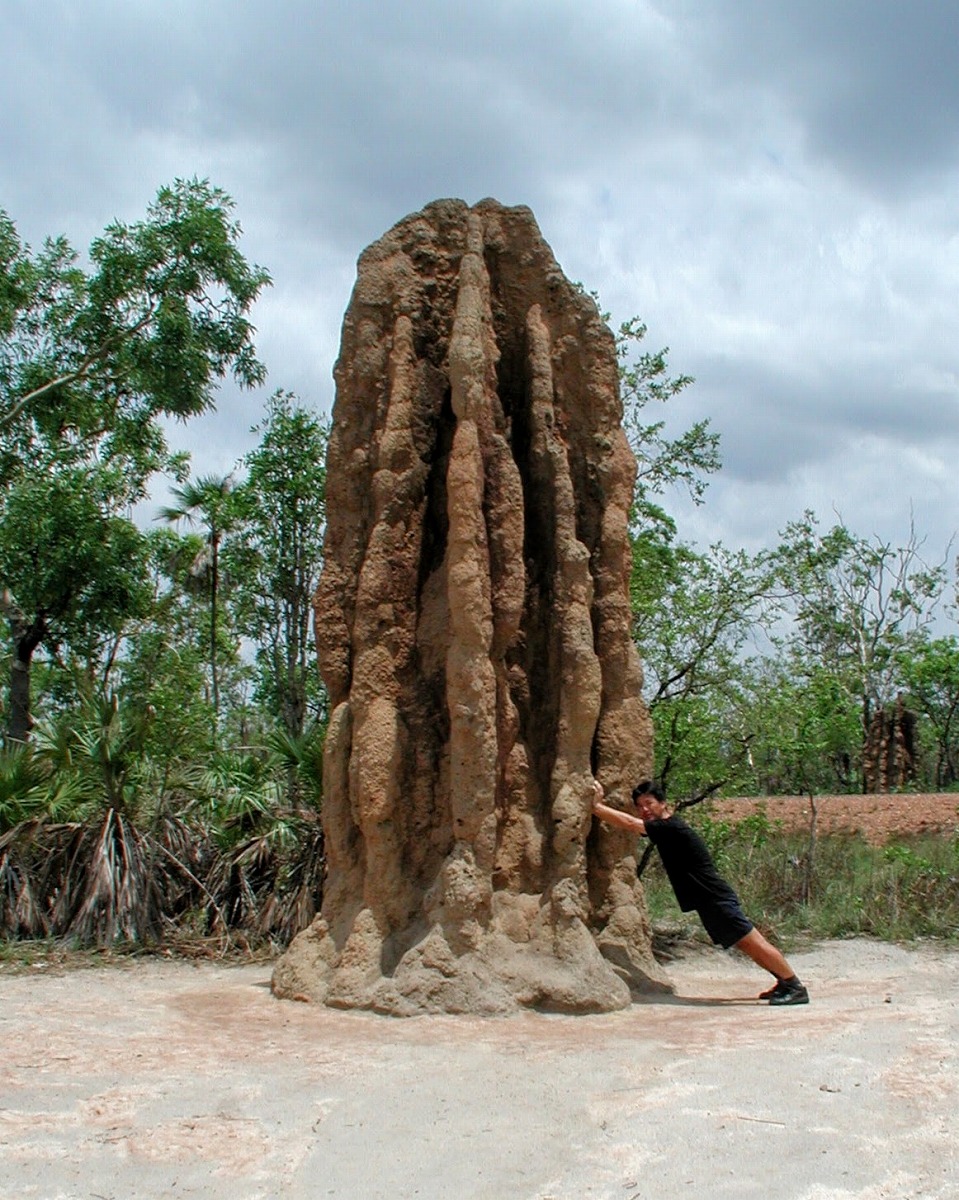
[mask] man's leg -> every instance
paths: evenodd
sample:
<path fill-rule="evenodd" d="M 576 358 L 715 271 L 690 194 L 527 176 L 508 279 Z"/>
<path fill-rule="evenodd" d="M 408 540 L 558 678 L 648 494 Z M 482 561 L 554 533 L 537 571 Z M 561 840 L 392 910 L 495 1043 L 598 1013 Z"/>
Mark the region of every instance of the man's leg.
<path fill-rule="evenodd" d="M 808 992 L 785 958 L 757 929 L 753 928 L 749 933 L 735 943 L 735 947 L 776 977 L 777 983 L 771 988 L 761 993 L 759 998 L 768 1000 L 772 1005 L 797 1004 L 808 1004 Z"/>
<path fill-rule="evenodd" d="M 776 984 L 759 996 L 775 1005 L 808 1003 L 808 993 L 785 958 L 752 924 L 744 914 L 737 897 L 704 903 L 697 910 L 703 925 L 713 942 L 726 948 L 736 948 L 776 977 Z"/>
<path fill-rule="evenodd" d="M 768 941 L 757 929 L 753 928 L 749 933 L 735 943 L 735 948 L 748 956 L 761 967 L 768 971 L 780 980 L 794 977 L 795 973 L 781 952 Z"/>

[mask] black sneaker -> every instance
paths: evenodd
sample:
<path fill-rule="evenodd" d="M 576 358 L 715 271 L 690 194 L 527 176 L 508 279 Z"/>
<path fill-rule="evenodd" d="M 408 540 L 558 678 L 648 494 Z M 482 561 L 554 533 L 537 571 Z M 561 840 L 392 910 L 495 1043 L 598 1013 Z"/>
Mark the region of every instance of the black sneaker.
<path fill-rule="evenodd" d="M 809 995 L 805 986 L 799 980 L 788 982 L 780 981 L 769 997 L 768 1004 L 776 1006 L 809 1004 Z"/>
<path fill-rule="evenodd" d="M 782 994 L 784 990 L 788 990 L 791 983 L 792 979 L 788 982 L 785 980 L 777 978 L 775 985 L 761 992 L 758 997 L 761 1000 L 769 1000 L 774 996 Z"/>

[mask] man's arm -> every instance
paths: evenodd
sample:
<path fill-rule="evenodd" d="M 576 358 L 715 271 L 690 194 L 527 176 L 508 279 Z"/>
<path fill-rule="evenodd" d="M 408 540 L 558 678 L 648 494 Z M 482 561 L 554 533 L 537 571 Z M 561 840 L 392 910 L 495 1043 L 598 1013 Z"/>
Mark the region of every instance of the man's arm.
<path fill-rule="evenodd" d="M 606 805 L 603 801 L 604 791 L 597 780 L 594 784 L 594 795 L 592 805 L 592 812 L 603 821 L 641 836 L 646 834 L 645 824 L 642 819 Z"/>

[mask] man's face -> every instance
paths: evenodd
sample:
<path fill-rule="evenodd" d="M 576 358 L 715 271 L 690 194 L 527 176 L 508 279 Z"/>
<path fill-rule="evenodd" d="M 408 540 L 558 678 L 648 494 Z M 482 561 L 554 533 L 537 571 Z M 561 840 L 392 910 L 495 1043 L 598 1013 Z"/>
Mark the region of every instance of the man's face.
<path fill-rule="evenodd" d="M 644 820 L 657 820 L 662 818 L 666 810 L 666 805 L 661 802 L 654 796 L 648 793 L 643 793 L 636 797 L 635 804 L 639 817 Z"/>

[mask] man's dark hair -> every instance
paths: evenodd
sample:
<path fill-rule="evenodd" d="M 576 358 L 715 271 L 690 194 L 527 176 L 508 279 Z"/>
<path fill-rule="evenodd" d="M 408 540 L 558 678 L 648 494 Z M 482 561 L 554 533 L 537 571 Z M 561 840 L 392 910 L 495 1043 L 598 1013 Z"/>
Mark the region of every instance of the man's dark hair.
<path fill-rule="evenodd" d="M 632 791 L 631 796 L 634 803 L 641 795 L 650 795 L 661 803 L 666 804 L 665 793 L 662 787 L 656 784 L 651 780 L 643 780 L 636 784 Z"/>

